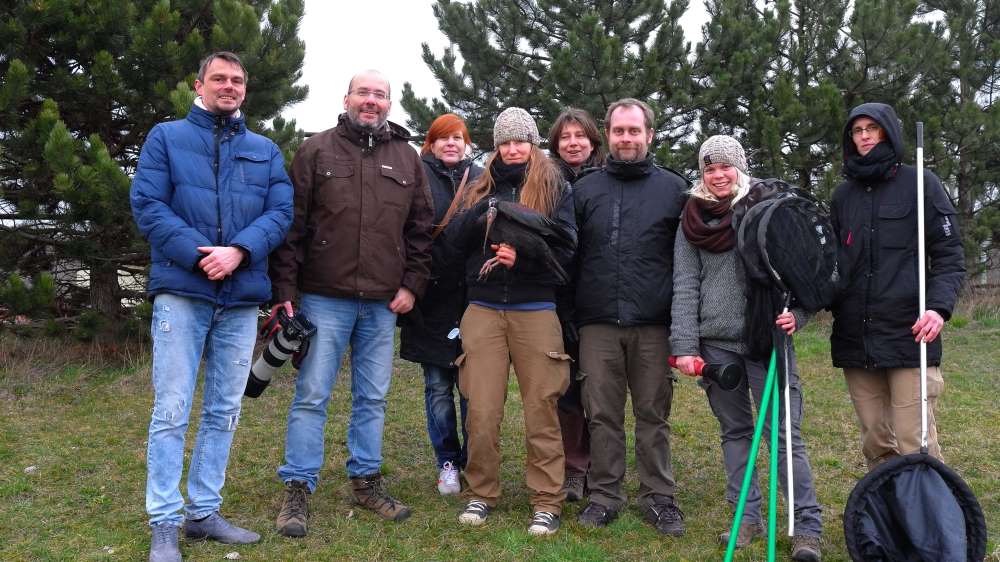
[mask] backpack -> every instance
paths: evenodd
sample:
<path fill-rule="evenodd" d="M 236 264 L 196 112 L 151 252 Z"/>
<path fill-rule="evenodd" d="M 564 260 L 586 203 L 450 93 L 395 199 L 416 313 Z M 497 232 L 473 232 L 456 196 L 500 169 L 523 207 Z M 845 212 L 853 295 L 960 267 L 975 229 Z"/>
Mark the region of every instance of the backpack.
<path fill-rule="evenodd" d="M 840 277 L 837 265 L 837 243 L 827 209 L 810 194 L 779 179 L 766 179 L 752 184 L 749 193 L 734 206 L 734 226 L 737 231 L 737 246 L 747 277 L 747 297 L 746 332 L 752 356 L 758 358 L 765 357 L 770 352 L 775 318 L 784 308 L 799 307 L 810 313 L 829 307 L 833 300 Z"/>

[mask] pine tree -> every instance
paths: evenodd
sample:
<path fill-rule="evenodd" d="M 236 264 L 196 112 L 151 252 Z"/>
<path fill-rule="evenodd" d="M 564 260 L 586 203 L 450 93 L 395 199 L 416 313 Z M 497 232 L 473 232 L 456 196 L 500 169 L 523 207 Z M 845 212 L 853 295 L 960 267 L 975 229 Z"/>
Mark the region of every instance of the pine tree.
<path fill-rule="evenodd" d="M 657 143 L 671 147 L 688 134 L 694 117 L 690 107 L 691 88 L 689 48 L 678 22 L 687 7 L 687 1 L 639 0 L 630 3 L 607 0 L 480 0 L 469 3 L 439 0 L 433 8 L 441 30 L 453 44 L 438 59 L 424 43 L 422 56 L 441 86 L 442 97 L 431 102 L 417 97 L 410 84 L 405 84 L 401 103 L 410 115 L 409 126 L 423 135 L 435 117 L 451 110 L 466 118 L 473 141 L 481 150 L 492 150 L 492 126 L 497 115 L 507 106 L 522 106 L 534 115 L 543 136 L 559 112 L 568 105 L 588 110 L 600 122 L 609 103 L 623 97 L 634 97 L 652 104 L 657 115 Z"/>
<path fill-rule="evenodd" d="M 903 117 L 904 123 L 925 122 L 925 151 L 928 167 L 940 177 L 948 188 L 959 213 L 970 275 L 998 265 L 996 249 L 1000 247 L 1000 104 L 1000 2 L 993 0 L 937 0 L 924 2 L 920 11 L 930 16 L 935 40 L 924 63 L 926 70 Z"/>
<path fill-rule="evenodd" d="M 121 313 L 121 299 L 139 297 L 141 290 L 121 288 L 120 279 L 130 274 L 142 277 L 148 261 L 148 249 L 134 227 L 128 200 L 130 182 L 144 138 L 155 123 L 186 115 L 194 98 L 192 87 L 200 59 L 213 50 L 230 50 L 240 54 L 249 72 L 248 95 L 243 108 L 251 128 L 274 136 L 289 156 L 299 134 L 293 125 L 275 116 L 285 107 L 305 98 L 307 88 L 294 85 L 301 75 L 304 47 L 296 33 L 303 11 L 303 0 L 218 0 L 210 2 L 187 0 L 72 0 L 64 2 L 13 0 L 0 9 L 0 204 L 0 275 L 15 273 L 27 279 L 47 270 L 55 275 L 61 305 L 73 311 L 85 307 L 111 318 Z M 262 126 L 273 117 L 272 129 Z"/>

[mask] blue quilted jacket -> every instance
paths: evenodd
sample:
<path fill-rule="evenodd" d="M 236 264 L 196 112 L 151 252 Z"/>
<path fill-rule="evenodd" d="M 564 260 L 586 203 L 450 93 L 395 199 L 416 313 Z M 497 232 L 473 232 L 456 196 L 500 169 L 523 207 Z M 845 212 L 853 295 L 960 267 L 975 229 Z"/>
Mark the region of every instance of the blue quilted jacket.
<path fill-rule="evenodd" d="M 267 272 L 267 255 L 282 242 L 292 221 L 292 190 L 279 149 L 271 140 L 247 130 L 243 117 L 219 117 L 194 105 L 185 119 L 159 124 L 151 130 L 143 147 L 131 188 L 130 200 L 137 227 L 151 245 L 151 268 L 147 291 L 150 296 L 167 293 L 209 301 L 224 307 L 261 304 L 271 299 L 271 287 Z M 200 246 L 236 246 L 248 253 L 246 259 L 230 276 L 220 281 L 210 281 L 197 265 L 203 255 L 196 250 Z"/>

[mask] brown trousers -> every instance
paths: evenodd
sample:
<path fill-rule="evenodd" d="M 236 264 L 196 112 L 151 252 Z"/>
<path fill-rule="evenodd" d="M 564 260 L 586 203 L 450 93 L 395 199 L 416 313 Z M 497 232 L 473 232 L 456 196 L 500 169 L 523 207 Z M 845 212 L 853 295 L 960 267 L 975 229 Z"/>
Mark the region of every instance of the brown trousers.
<path fill-rule="evenodd" d="M 464 473 L 469 486 L 465 493 L 467 497 L 481 500 L 494 507 L 500 495 L 499 471 L 501 462 L 499 440 L 511 362 L 514 368 L 522 398 L 527 456 L 526 484 L 533 492 L 531 503 L 534 511 L 546 511 L 559 515 L 565 498 L 564 485 L 564 455 L 556 402 L 569 385 L 569 356 L 564 353 L 560 324 L 554 310 L 530 311 L 501 311 L 470 303 L 463 316 L 460 327 L 464 354 L 457 362 L 460 366 L 459 387 L 468 402 L 466 426 L 468 437 L 468 458 Z"/>
<path fill-rule="evenodd" d="M 860 423 L 863 453 L 871 467 L 890 456 L 918 452 L 920 448 L 921 429 L 920 377 L 918 368 L 859 369 L 849 368 L 844 370 L 847 386 Z M 928 454 L 943 460 L 937 437 L 934 410 L 937 398 L 943 390 L 944 381 L 939 367 L 927 367 L 928 425 Z"/>
<path fill-rule="evenodd" d="M 626 469 L 625 411 L 627 392 L 631 393 L 635 425 L 635 453 L 640 485 L 637 501 L 642 506 L 673 502 L 675 487 L 671 459 L 669 418 L 672 400 L 673 379 L 668 366 L 669 346 L 669 329 L 663 325 L 620 327 L 609 324 L 590 324 L 580 329 L 580 374 L 583 386 L 583 403 L 587 413 L 591 438 L 591 460 L 589 476 L 590 500 L 613 510 L 620 510 L 626 501 L 623 485 Z"/>

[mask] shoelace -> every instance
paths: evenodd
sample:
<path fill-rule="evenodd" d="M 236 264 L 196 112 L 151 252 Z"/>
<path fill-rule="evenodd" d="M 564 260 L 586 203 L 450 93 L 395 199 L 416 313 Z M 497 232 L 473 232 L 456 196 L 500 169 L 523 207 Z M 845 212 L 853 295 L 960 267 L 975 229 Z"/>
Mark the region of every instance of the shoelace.
<path fill-rule="evenodd" d="M 458 471 L 450 461 L 445 463 L 442 467 L 443 473 L 443 479 L 445 483 L 450 484 L 456 484 L 458 481 Z"/>
<path fill-rule="evenodd" d="M 487 503 L 481 501 L 475 500 L 471 500 L 467 505 L 464 511 L 467 512 L 472 512 L 478 515 L 482 515 L 486 513 L 488 509 Z"/>
<path fill-rule="evenodd" d="M 306 489 L 302 487 L 293 486 L 288 488 L 289 494 L 288 511 L 293 512 L 304 512 L 307 504 L 306 495 Z"/>
<path fill-rule="evenodd" d="M 153 537 L 152 541 L 154 544 L 167 543 L 172 543 L 174 535 L 176 534 L 176 526 L 169 524 L 159 524 L 153 526 Z"/>
<path fill-rule="evenodd" d="M 539 525 L 548 526 L 555 520 L 555 515 L 549 512 L 536 512 L 533 517 L 532 525 Z"/>

